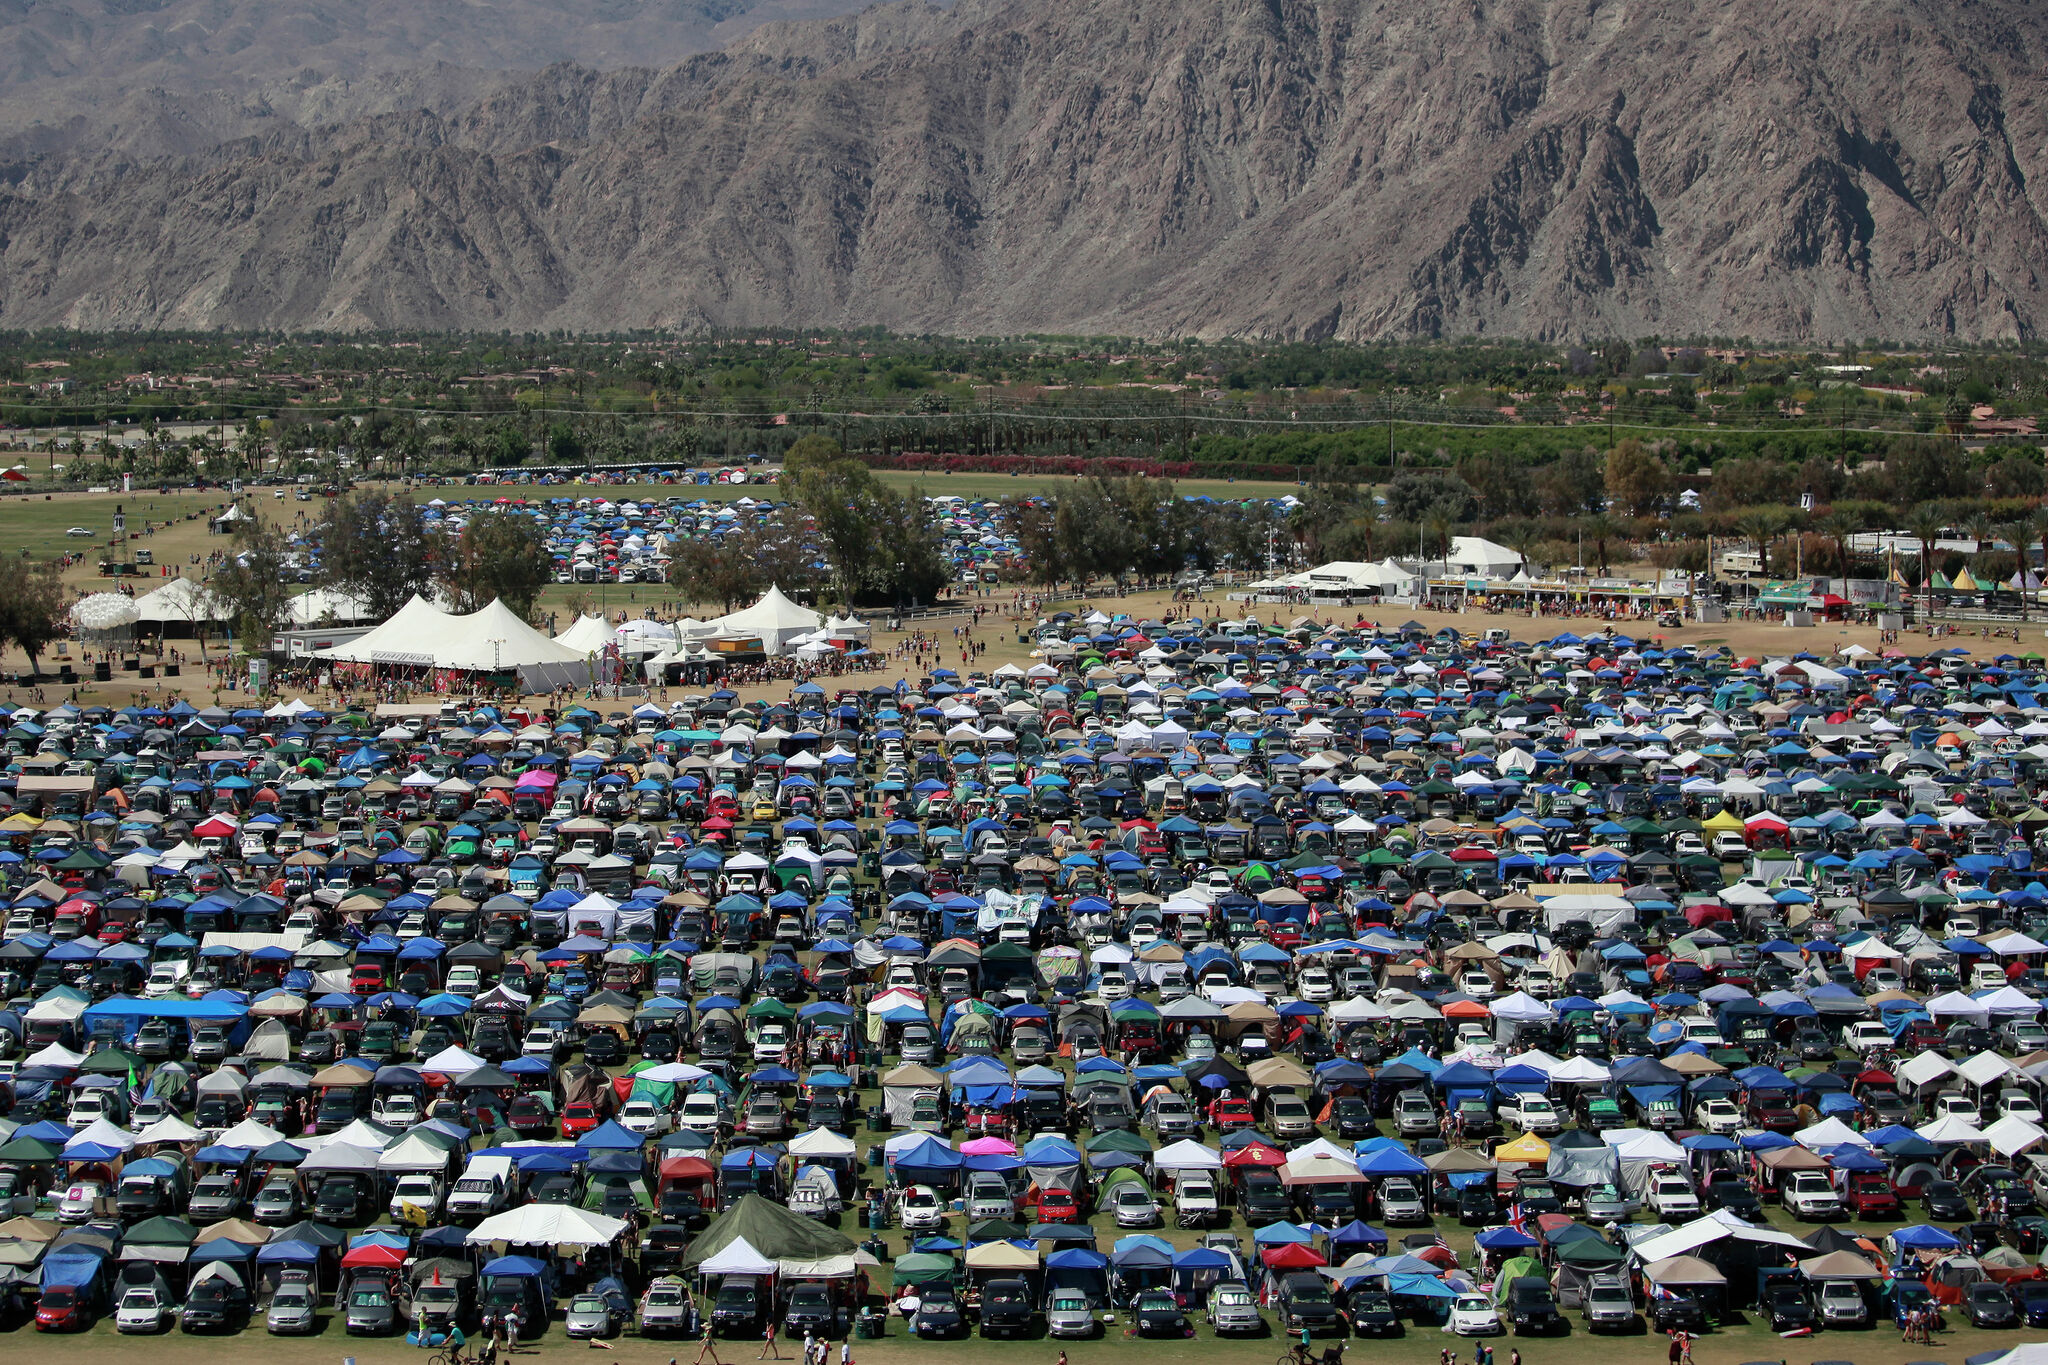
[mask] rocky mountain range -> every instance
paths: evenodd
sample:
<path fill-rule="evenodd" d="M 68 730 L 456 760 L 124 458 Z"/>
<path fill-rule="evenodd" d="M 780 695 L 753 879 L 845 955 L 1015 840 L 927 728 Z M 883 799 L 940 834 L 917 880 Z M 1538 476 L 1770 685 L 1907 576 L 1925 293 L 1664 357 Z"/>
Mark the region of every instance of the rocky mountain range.
<path fill-rule="evenodd" d="M 369 3 L 360 37 L 331 17 L 304 64 L 232 51 L 270 12 L 254 0 L 170 0 L 149 43 L 75 37 L 0 62 L 0 326 L 524 329 L 868 324 L 956 333 L 1046 331 L 1303 337 L 1709 335 L 1806 340 L 2033 337 L 2048 323 L 2048 11 L 2022 0 L 1862 0 L 1851 9 L 1804 0 L 1029 0 L 898 1 L 850 15 L 801 18 L 797 0 L 613 0 L 580 24 L 557 1 Z M 0 3 L 0 35 L 35 30 L 41 3 Z M 37 93 L 88 79 L 109 88 L 84 106 Z M 114 71 L 78 74 L 99 47 L 121 54 Z M 170 14 L 217 15 L 203 42 Z M 234 79 L 202 84 L 210 62 L 232 67 Z"/>

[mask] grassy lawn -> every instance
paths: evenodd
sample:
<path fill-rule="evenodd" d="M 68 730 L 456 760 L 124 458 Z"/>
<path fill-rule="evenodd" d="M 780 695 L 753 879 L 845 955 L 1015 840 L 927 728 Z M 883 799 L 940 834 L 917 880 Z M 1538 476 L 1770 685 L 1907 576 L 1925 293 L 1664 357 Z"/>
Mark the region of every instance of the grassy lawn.
<path fill-rule="evenodd" d="M 47 500 L 41 494 L 0 497 L 0 549 L 10 558 L 25 550 L 34 558 L 47 558 L 70 549 L 96 558 L 97 548 L 106 545 L 115 506 L 123 507 L 130 535 L 140 535 L 146 522 L 187 524 L 187 519 L 207 512 L 226 501 L 223 493 L 130 494 L 59 495 Z M 79 525 L 94 532 L 92 539 L 66 537 L 66 529 Z M 196 520 L 188 524 L 202 539 L 206 528 Z"/>

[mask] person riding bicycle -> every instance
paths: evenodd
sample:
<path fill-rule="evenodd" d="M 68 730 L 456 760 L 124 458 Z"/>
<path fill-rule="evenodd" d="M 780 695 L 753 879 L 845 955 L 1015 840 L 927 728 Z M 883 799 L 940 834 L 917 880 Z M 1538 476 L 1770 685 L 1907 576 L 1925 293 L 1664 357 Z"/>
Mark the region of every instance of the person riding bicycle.
<path fill-rule="evenodd" d="M 1305 1325 L 1299 1331 L 1296 1338 L 1290 1345 L 1290 1356 L 1295 1365 L 1316 1365 L 1312 1352 L 1312 1334 Z"/>

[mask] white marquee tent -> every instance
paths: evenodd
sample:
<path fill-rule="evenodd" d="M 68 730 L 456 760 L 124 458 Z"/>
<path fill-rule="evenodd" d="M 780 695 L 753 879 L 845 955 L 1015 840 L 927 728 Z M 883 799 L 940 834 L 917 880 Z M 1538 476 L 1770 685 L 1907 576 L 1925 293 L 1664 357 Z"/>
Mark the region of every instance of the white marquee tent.
<path fill-rule="evenodd" d="M 545 691 L 557 686 L 584 686 L 588 681 L 587 654 L 539 633 L 499 600 L 469 615 L 450 614 L 415 595 L 396 615 L 360 638 L 317 652 L 316 658 L 341 662 L 421 666 L 472 672 L 518 670 L 527 691 Z"/>
<path fill-rule="evenodd" d="M 824 616 L 792 601 L 775 585 L 755 604 L 708 623 L 718 636 L 730 638 L 760 638 L 767 654 L 779 655 L 792 640 L 816 631 L 824 624 Z"/>
<path fill-rule="evenodd" d="M 160 588 L 135 600 L 136 618 L 141 623 L 166 624 L 187 624 L 226 621 L 232 613 L 229 604 L 211 589 L 191 579 L 175 578 Z"/>

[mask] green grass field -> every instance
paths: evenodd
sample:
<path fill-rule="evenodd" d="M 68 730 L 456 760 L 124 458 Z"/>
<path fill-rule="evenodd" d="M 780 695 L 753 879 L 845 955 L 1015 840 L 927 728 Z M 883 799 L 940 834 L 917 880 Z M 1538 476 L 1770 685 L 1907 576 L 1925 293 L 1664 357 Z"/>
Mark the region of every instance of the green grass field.
<path fill-rule="evenodd" d="M 47 500 L 40 494 L 0 497 L 0 552 L 11 557 L 25 552 L 35 558 L 47 558 L 68 550 L 86 554 L 90 560 L 108 540 L 115 507 L 123 508 L 131 536 L 142 536 L 145 522 L 171 523 L 203 537 L 205 526 L 187 519 L 204 514 L 224 502 L 224 495 L 191 493 L 160 495 L 153 493 L 60 496 Z M 75 525 L 93 531 L 92 538 L 66 536 L 66 531 Z M 137 543 L 147 546 L 153 542 L 145 538 Z"/>

